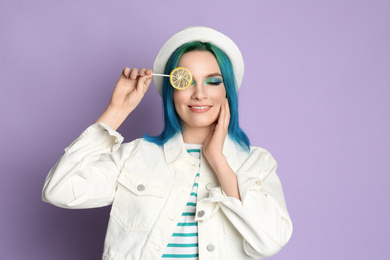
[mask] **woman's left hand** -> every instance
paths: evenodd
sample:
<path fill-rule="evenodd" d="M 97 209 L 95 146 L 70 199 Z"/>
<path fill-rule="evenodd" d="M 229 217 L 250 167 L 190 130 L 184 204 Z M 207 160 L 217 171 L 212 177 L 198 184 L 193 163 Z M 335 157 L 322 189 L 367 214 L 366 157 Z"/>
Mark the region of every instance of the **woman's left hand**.
<path fill-rule="evenodd" d="M 228 133 L 228 129 L 230 120 L 230 113 L 228 101 L 226 98 L 221 106 L 221 110 L 217 122 L 211 128 L 209 136 L 205 140 L 203 144 L 203 153 L 207 160 L 213 168 L 224 155 L 222 153 L 224 142 L 226 137 Z"/>

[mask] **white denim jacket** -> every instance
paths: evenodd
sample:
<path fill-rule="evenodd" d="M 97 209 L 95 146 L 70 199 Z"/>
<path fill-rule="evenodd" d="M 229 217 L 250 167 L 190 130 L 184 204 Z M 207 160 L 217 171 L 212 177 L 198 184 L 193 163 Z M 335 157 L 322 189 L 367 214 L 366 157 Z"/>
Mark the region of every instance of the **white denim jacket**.
<path fill-rule="evenodd" d="M 139 138 L 133 142 L 122 144 L 123 137 L 106 125 L 99 123 L 91 126 L 65 150 L 64 154 L 48 174 L 42 193 L 43 200 L 60 207 L 69 208 L 91 208 L 112 205 L 103 254 L 103 260 L 160 259 L 186 204 L 198 169 L 199 161 L 186 152 L 181 134 L 177 135 L 161 147 Z M 220 187 L 217 177 L 205 159 L 201 158 L 200 163 L 201 167 L 195 218 L 198 222 L 198 231 L 199 259 L 211 260 L 216 259 L 229 260 L 262 259 L 278 252 L 288 241 L 292 233 L 292 224 L 286 206 L 280 181 L 275 171 L 277 165 L 270 153 L 261 148 L 252 147 L 249 153 L 243 150 L 227 137 L 224 145 L 223 152 L 229 164 L 237 176 L 241 200 L 226 196 Z"/>

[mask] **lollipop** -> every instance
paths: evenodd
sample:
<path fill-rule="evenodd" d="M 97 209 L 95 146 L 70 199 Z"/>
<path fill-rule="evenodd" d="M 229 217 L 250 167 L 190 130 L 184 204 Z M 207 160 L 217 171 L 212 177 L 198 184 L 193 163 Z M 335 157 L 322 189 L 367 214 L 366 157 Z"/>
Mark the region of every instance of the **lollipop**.
<path fill-rule="evenodd" d="M 176 89 L 181 90 L 187 89 L 192 83 L 192 76 L 191 72 L 187 69 L 183 67 L 177 67 L 169 74 L 171 75 L 151 73 L 153 74 L 150 75 L 156 76 L 160 76 L 169 77 L 171 85 Z"/>
<path fill-rule="evenodd" d="M 177 67 L 171 72 L 169 76 L 171 85 L 176 89 L 181 90 L 187 89 L 192 83 L 192 76 L 191 72 L 187 69 L 183 67 Z"/>

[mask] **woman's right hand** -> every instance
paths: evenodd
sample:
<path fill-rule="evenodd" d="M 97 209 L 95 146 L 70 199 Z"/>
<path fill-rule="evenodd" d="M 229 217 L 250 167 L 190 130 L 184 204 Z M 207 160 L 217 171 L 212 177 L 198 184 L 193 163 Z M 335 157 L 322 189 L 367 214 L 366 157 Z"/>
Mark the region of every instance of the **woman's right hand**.
<path fill-rule="evenodd" d="M 138 74 L 138 70 L 134 67 L 131 71 L 127 66 L 123 71 L 119 79 L 113 92 L 111 100 L 108 106 L 113 109 L 116 109 L 128 115 L 135 109 L 142 99 L 148 88 L 151 82 L 152 78 L 152 70 L 147 70 L 143 67 L 139 72 L 139 77 Z"/>
<path fill-rule="evenodd" d="M 127 66 L 123 71 L 116 85 L 114 90 L 109 104 L 103 114 L 99 118 L 96 122 L 100 122 L 104 123 L 108 125 L 115 130 L 120 126 L 127 117 L 138 105 L 144 96 L 150 84 L 153 77 L 152 75 L 152 70 L 143 68 L 139 71 L 135 68 L 130 70 Z"/>

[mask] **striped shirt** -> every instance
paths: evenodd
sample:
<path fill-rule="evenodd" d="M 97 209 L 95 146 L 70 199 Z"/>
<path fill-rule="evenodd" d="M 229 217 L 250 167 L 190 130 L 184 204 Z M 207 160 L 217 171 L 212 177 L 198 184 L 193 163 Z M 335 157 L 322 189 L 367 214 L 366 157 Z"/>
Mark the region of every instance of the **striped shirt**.
<path fill-rule="evenodd" d="M 198 224 L 195 220 L 195 214 L 197 198 L 197 194 L 199 178 L 199 166 L 198 168 L 198 172 L 195 178 L 193 187 L 191 192 L 187 203 L 171 238 L 163 254 L 162 259 L 166 260 L 171 259 L 189 259 L 193 260 L 198 259 Z M 185 144 L 188 153 L 194 157 L 200 159 L 201 145 L 191 144 Z"/>

